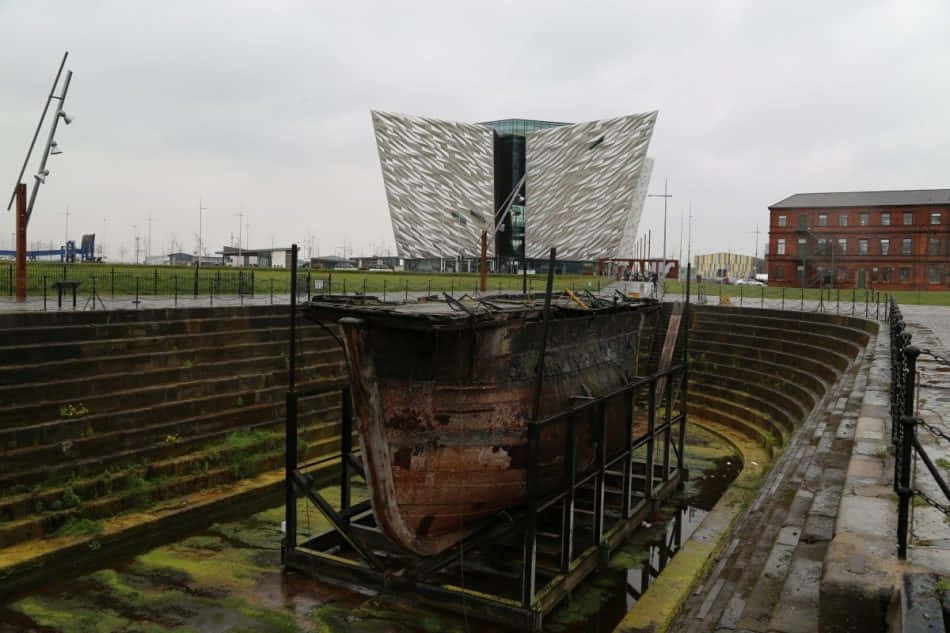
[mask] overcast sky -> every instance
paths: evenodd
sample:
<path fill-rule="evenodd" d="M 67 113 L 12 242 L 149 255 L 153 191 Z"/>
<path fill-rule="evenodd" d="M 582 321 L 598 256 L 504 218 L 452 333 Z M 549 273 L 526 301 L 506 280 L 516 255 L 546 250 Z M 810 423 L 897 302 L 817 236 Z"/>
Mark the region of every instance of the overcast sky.
<path fill-rule="evenodd" d="M 693 202 L 693 254 L 723 249 L 752 254 L 758 224 L 760 253 L 766 238 L 769 205 L 794 192 L 950 187 L 950 2 L 935 1 L 565 2 L 305 2 L 47 2 L 0 0 L 0 179 L 4 208 L 63 50 L 74 73 L 66 108 L 77 120 L 56 133 L 64 154 L 50 158 L 50 177 L 38 194 L 29 239 L 62 244 L 68 206 L 70 239 L 95 231 L 109 258 L 132 260 L 134 230 L 145 236 L 151 214 L 152 254 L 168 251 L 174 238 L 190 253 L 197 247 L 199 197 L 204 202 L 203 241 L 210 252 L 237 238 L 241 208 L 247 213 L 251 248 L 300 242 L 323 254 L 366 253 L 394 248 L 369 111 L 375 109 L 469 121 L 518 117 L 576 122 L 659 109 L 649 154 L 656 160 L 650 193 L 662 193 L 664 177 L 670 182 L 668 253 L 679 250 L 680 220 Z M 650 198 L 640 230 L 652 229 L 655 257 L 662 246 L 663 200 Z M 9 248 L 14 228 L 13 213 L 0 213 L 0 248 Z"/>

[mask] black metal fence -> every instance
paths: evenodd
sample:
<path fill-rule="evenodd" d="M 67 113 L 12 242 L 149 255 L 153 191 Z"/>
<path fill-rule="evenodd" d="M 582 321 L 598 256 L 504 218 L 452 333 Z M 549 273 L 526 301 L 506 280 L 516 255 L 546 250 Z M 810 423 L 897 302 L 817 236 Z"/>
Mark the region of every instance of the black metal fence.
<path fill-rule="evenodd" d="M 911 504 L 915 496 L 950 517 L 950 488 L 919 439 L 917 430 L 922 430 L 942 441 L 950 441 L 948 434 L 919 417 L 917 410 L 917 360 L 922 354 L 932 358 L 941 365 L 950 366 L 950 361 L 927 349 L 921 349 L 911 344 L 912 336 L 907 330 L 900 309 L 892 297 L 889 302 L 889 319 L 891 343 L 891 379 L 890 400 L 891 438 L 895 448 L 894 489 L 898 496 L 898 554 L 900 559 L 906 559 L 908 538 L 910 529 L 910 514 Z M 937 500 L 915 487 L 914 473 L 918 456 L 944 495 L 943 501 Z"/>
<path fill-rule="evenodd" d="M 867 289 L 847 289 L 826 287 L 816 288 L 768 287 L 764 285 L 740 284 L 734 285 L 721 282 L 700 282 L 695 285 L 697 296 L 696 302 L 702 305 L 712 301 L 716 303 L 756 307 L 776 307 L 774 302 L 779 302 L 780 309 L 788 310 L 824 312 L 886 321 L 890 295 L 884 292 Z M 681 293 L 686 293 L 684 284 Z"/>

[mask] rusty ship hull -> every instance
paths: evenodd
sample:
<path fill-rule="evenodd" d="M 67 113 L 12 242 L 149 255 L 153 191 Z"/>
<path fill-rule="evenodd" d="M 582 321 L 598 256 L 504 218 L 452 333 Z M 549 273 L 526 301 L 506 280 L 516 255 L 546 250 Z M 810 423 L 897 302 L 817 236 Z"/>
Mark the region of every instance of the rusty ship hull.
<path fill-rule="evenodd" d="M 532 418 L 544 314 L 537 305 L 484 311 L 435 310 L 426 307 L 397 309 L 312 302 L 310 312 L 323 321 L 336 320 L 342 328 L 355 414 L 372 505 L 379 527 L 395 544 L 422 556 L 443 551 L 472 532 L 484 520 L 524 502 L 527 476 L 527 427 Z M 623 387 L 646 369 L 642 341 L 651 335 L 660 307 L 644 302 L 583 311 L 570 304 L 555 305 L 550 312 L 538 420 L 568 410 L 578 398 L 602 396 Z M 542 436 L 539 479 L 542 489 L 553 489 L 564 475 L 564 428 Z M 607 435 L 619 439 L 632 422 L 620 401 L 606 405 Z M 593 443 L 583 427 L 576 438 L 578 470 L 593 463 Z"/>

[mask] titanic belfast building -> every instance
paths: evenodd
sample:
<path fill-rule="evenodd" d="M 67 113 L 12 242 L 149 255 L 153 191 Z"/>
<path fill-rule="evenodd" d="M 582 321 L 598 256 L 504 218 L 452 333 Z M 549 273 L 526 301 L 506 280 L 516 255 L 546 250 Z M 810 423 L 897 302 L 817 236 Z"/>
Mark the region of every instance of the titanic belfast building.
<path fill-rule="evenodd" d="M 527 259 L 541 264 L 551 247 L 557 247 L 559 262 L 581 264 L 607 258 L 631 258 L 652 169 L 652 161 L 646 154 L 657 115 L 656 111 L 582 123 L 570 123 L 514 119 L 467 123 L 373 111 L 372 118 L 398 255 L 409 262 L 453 262 L 452 266 L 479 256 L 482 232 L 488 230 L 488 255 L 508 269 Z"/>

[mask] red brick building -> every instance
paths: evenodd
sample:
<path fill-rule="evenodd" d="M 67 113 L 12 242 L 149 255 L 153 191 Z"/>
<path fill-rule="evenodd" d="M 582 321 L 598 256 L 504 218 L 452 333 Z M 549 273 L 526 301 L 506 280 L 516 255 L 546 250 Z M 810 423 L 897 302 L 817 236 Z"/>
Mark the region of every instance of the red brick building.
<path fill-rule="evenodd" d="M 770 225 L 767 264 L 770 285 L 799 287 L 804 283 L 808 287 L 824 287 L 891 289 L 950 289 L 950 189 L 885 191 L 796 194 L 770 206 Z"/>

